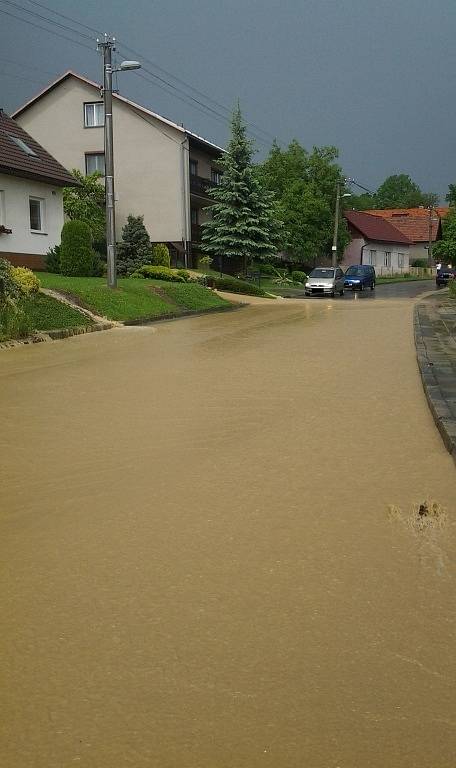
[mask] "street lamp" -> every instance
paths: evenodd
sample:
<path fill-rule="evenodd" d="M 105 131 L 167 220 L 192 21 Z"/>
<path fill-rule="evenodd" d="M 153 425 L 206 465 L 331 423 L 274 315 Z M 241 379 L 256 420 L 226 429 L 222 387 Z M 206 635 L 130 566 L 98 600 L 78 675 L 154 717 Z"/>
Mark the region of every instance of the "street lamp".
<path fill-rule="evenodd" d="M 339 215 L 339 207 L 341 198 L 350 197 L 352 193 L 343 193 L 341 196 L 341 188 L 342 182 L 338 181 L 336 185 L 336 201 L 335 212 L 334 229 L 332 251 L 332 265 L 334 268 L 337 267 L 337 239 L 338 235 Z M 344 185 L 349 180 L 344 179 Z"/>
<path fill-rule="evenodd" d="M 103 42 L 97 41 L 97 48 L 103 52 L 103 86 L 102 91 L 105 117 L 104 126 L 105 172 L 106 227 L 107 257 L 107 285 L 111 288 L 117 288 L 116 242 L 115 227 L 114 165 L 113 135 L 112 94 L 112 78 L 113 72 L 129 71 L 139 69 L 142 65 L 136 61 L 123 61 L 117 69 L 112 68 L 112 52 L 115 48 L 115 39 L 106 35 Z"/>
<path fill-rule="evenodd" d="M 429 205 L 428 209 L 429 213 L 428 230 L 428 267 L 431 268 L 434 266 L 433 261 L 432 246 L 433 248 L 432 229 L 432 223 L 438 222 L 438 218 L 433 218 L 433 213 L 435 209 L 433 205 Z"/>

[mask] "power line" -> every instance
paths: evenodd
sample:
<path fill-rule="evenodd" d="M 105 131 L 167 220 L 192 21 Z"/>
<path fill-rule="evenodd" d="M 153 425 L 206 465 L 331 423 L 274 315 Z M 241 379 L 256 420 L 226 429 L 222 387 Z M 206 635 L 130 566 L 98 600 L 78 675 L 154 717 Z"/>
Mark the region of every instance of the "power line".
<path fill-rule="evenodd" d="M 229 118 L 231 114 L 231 109 L 220 103 L 172 73 L 153 62 L 142 53 L 135 50 L 118 40 L 115 41 L 124 49 L 156 69 L 174 80 L 223 111 L 228 115 L 221 115 L 212 107 L 184 92 L 176 86 L 155 73 L 142 67 L 147 73 L 168 87 L 184 95 L 213 114 L 218 115 L 226 122 Z M 74 24 L 80 26 L 96 35 L 103 35 L 100 31 L 71 17 L 53 9 L 37 0 L 26 0 L 31 4 L 47 11 Z M 78 34 L 86 39 L 91 39 L 89 36 L 65 25 L 59 23 L 40 14 L 37 14 L 9 0 L 1 0 L 26 12 L 69 31 Z M 260 143 L 266 143 L 258 135 L 259 132 L 270 141 L 277 138 L 259 126 L 246 120 L 246 125 L 253 129 L 252 134 Z"/>
<path fill-rule="evenodd" d="M 95 35 L 102 36 L 104 33 L 83 23 L 72 18 L 41 3 L 36 0 L 26 0 L 31 4 L 35 6 L 39 7 L 52 13 L 57 16 L 80 26 L 95 34 Z"/>
<path fill-rule="evenodd" d="M 229 118 L 231 115 L 231 109 L 222 104 L 206 94 L 170 72 L 149 59 L 140 52 L 137 51 L 128 46 L 120 40 L 115 40 L 124 50 L 146 62 L 153 67 L 187 88 L 188 88 L 201 97 L 212 103 L 216 107 L 228 113 Z M 259 126 L 252 122 L 246 121 L 247 125 L 251 126 L 253 129 L 262 133 L 271 140 L 277 138 Z"/>
<path fill-rule="evenodd" d="M 11 0 L 1 0 L 6 4 L 13 7 L 18 10 L 28 14 L 36 18 L 43 20 L 56 26 L 60 28 L 71 32 L 77 34 L 82 37 L 88 40 L 92 40 L 92 36 L 87 35 L 59 22 L 54 21 L 43 15 L 30 10 L 16 3 Z"/>
<path fill-rule="evenodd" d="M 93 53 L 95 53 L 95 49 L 87 45 L 60 33 L 37 24 L 31 20 L 25 19 L 14 14 L 1 8 L 0 9 L 0 13 L 25 23 L 33 27 L 41 30 L 79 46 L 91 51 Z"/>

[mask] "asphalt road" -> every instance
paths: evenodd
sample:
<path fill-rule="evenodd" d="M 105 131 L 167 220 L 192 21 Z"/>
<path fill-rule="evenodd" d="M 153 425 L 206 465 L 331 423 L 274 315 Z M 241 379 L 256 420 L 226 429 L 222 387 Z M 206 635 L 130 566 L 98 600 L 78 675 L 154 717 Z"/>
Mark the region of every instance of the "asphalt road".
<path fill-rule="evenodd" d="M 423 281 L 415 281 L 385 284 L 378 284 L 373 292 L 369 289 L 361 292 L 349 290 L 344 292 L 344 297 L 335 296 L 336 299 L 345 301 L 356 300 L 362 300 L 389 299 L 414 298 L 425 292 L 437 290 L 433 280 L 427 280 Z M 313 300 L 319 300 L 323 297 L 306 297 L 305 294 L 296 292 L 292 297 Z"/>
<path fill-rule="evenodd" d="M 293 768 L 430 768 L 453 768 L 456 751 L 456 623 L 454 590 L 456 473 L 427 408 L 418 373 L 412 334 L 412 301 L 391 297 L 391 293 L 426 286 L 413 284 L 381 288 L 391 298 L 332 301 L 267 302 L 234 312 L 145 327 L 121 329 L 0 352 L 1 429 L 0 592 L 0 763 L 8 768 Z M 420 516 L 419 505 L 431 499 L 432 516 Z"/>

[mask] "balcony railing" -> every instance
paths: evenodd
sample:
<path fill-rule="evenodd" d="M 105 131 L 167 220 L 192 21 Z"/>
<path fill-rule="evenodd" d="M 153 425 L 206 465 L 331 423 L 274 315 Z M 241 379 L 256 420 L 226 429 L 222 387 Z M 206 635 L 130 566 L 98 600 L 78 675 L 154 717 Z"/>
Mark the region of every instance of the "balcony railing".
<path fill-rule="evenodd" d="M 191 227 L 191 239 L 192 243 L 199 243 L 201 242 L 202 234 L 202 227 L 199 225 L 192 224 Z"/>
<path fill-rule="evenodd" d="M 201 194 L 208 197 L 208 190 L 212 188 L 217 186 L 217 184 L 209 179 L 194 175 L 190 173 L 190 191 L 196 194 Z"/>

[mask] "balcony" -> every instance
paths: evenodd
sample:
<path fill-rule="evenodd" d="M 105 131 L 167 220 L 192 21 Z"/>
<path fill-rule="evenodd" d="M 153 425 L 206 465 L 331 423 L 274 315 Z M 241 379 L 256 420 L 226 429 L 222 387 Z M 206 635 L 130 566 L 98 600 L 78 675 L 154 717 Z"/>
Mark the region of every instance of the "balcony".
<path fill-rule="evenodd" d="M 209 179 L 201 177 L 196 175 L 190 174 L 190 189 L 191 193 L 211 199 L 208 194 L 208 190 L 212 188 L 217 186 L 217 184 Z"/>
<path fill-rule="evenodd" d="M 191 227 L 191 240 L 193 244 L 198 244 L 201 242 L 202 234 L 202 228 L 200 225 L 192 224 Z"/>

